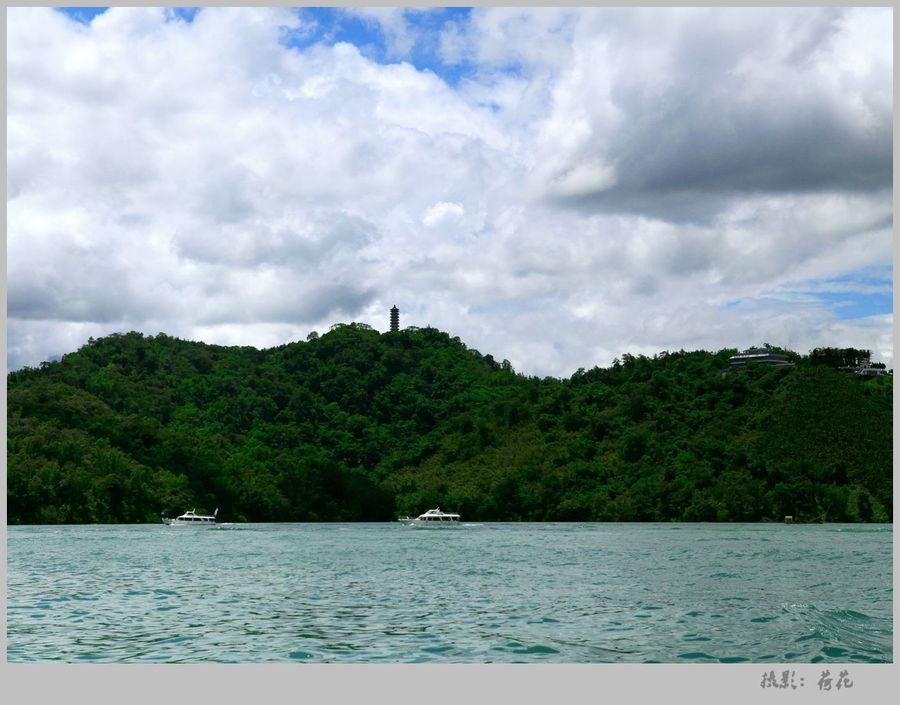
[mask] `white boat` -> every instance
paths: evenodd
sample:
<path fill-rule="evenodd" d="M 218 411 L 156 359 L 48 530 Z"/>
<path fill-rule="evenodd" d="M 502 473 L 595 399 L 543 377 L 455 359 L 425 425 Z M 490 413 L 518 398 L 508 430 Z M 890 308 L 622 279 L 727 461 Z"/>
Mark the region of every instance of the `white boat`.
<path fill-rule="evenodd" d="M 438 508 L 434 509 L 430 509 L 417 517 L 400 517 L 399 521 L 412 525 L 431 526 L 438 526 L 459 525 L 461 516 L 457 513 L 445 513 Z"/>
<path fill-rule="evenodd" d="M 167 518 L 164 513 L 161 517 L 164 523 L 170 526 L 184 526 L 207 527 L 216 526 L 218 507 L 212 515 L 198 515 L 195 510 L 190 510 L 175 518 Z"/>

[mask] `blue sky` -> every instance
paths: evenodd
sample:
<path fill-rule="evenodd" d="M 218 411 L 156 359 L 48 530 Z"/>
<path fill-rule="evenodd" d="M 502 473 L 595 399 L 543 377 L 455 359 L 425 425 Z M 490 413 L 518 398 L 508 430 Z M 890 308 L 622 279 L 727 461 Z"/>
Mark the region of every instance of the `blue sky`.
<path fill-rule="evenodd" d="M 300 32 L 286 33 L 283 45 L 301 50 L 316 44 L 332 45 L 338 42 L 346 42 L 357 46 L 365 56 L 380 63 L 409 62 L 418 69 L 431 71 L 451 85 L 457 85 L 460 80 L 477 68 L 470 62 L 464 59 L 446 62 L 441 59 L 436 34 L 449 23 L 466 23 L 472 10 L 464 7 L 429 8 L 422 10 L 410 9 L 404 13 L 406 28 L 415 38 L 410 51 L 401 57 L 392 53 L 381 25 L 374 19 L 353 14 L 345 8 L 329 7 L 303 7 L 295 10 L 311 27 Z M 83 24 L 89 25 L 94 18 L 106 11 L 106 7 L 65 7 L 57 10 Z M 190 23 L 203 8 L 171 8 L 175 19 Z"/>
<path fill-rule="evenodd" d="M 106 11 L 106 7 L 68 7 L 54 8 L 58 11 L 83 24 L 90 24 L 94 17 Z"/>
<path fill-rule="evenodd" d="M 95 17 L 106 12 L 108 8 L 104 6 L 79 6 L 77 7 L 58 7 L 54 9 L 82 24 L 89 25 Z M 179 7 L 171 8 L 171 12 L 179 19 L 189 22 L 193 21 L 194 16 L 203 8 Z"/>
<path fill-rule="evenodd" d="M 205 8 L 201 9 L 115 8 L 10 8 L 7 14 L 8 364 L 14 369 L 75 350 L 90 338 L 133 329 L 214 343 L 271 347 L 353 320 L 386 330 L 390 306 L 399 305 L 402 325 L 435 326 L 529 374 L 566 376 L 630 353 L 652 355 L 662 350 L 743 348 L 768 342 L 804 353 L 821 346 L 870 348 L 874 359 L 893 365 L 892 261 L 893 41 L 890 8 L 436 8 Z"/>
<path fill-rule="evenodd" d="M 891 314 L 893 310 L 893 294 L 892 269 L 876 272 L 865 272 L 821 280 L 818 284 L 818 290 L 806 292 L 831 308 L 839 320 L 848 320 L 877 315 Z"/>
<path fill-rule="evenodd" d="M 308 40 L 287 44 L 301 49 L 313 43 L 333 44 L 337 42 L 348 42 L 360 48 L 366 56 L 380 63 L 390 63 L 402 60 L 399 56 L 392 55 L 387 46 L 384 33 L 378 23 L 372 20 L 352 15 L 339 8 L 306 8 L 301 11 L 303 18 L 314 21 L 317 27 Z M 410 52 L 401 57 L 421 70 L 430 70 L 452 85 L 456 85 L 461 77 L 475 68 L 469 62 L 447 63 L 441 60 L 435 34 L 448 23 L 465 23 L 471 11 L 467 8 L 434 8 L 421 12 L 411 11 L 404 14 L 408 28 L 416 38 Z"/>
<path fill-rule="evenodd" d="M 798 285 L 785 287 L 781 292 L 767 295 L 768 299 L 782 298 L 787 308 L 801 300 L 817 303 L 830 311 L 836 321 L 849 321 L 876 316 L 890 315 L 893 311 L 893 293 L 892 268 L 885 267 L 852 273 L 841 276 L 805 282 Z M 759 301 L 749 299 L 727 301 L 722 305 L 729 310 L 744 306 L 757 306 Z"/>

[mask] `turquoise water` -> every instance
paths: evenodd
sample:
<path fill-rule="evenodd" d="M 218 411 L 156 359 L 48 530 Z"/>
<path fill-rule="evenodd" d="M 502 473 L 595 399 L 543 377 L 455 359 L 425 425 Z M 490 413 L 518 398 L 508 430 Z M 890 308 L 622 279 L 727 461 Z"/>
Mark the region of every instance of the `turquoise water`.
<path fill-rule="evenodd" d="M 892 526 L 886 525 L 649 524 L 485 524 L 438 528 L 409 527 L 398 524 L 247 524 L 204 529 L 159 526 L 8 527 L 8 661 L 88 662 L 542 662 L 575 663 L 892 662 Z"/>

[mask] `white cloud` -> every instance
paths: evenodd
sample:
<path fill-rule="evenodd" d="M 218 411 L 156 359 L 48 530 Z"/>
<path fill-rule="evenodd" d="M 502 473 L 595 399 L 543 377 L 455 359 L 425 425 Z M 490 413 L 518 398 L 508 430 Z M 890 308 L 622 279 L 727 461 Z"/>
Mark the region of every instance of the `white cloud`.
<path fill-rule="evenodd" d="M 841 291 L 827 281 L 891 267 L 891 12 L 863 9 L 666 10 L 646 9 L 478 9 L 445 25 L 431 45 L 449 64 L 470 66 L 455 86 L 411 63 L 411 49 L 427 45 L 425 24 L 411 23 L 408 11 L 375 8 L 362 13 L 383 28 L 393 63 L 381 65 L 350 43 L 287 48 L 284 36 L 311 36 L 305 16 L 288 9 L 206 8 L 189 24 L 160 9 L 111 8 L 85 27 L 47 8 L 15 8 L 8 11 L 8 360 L 13 368 L 75 349 L 90 336 L 131 329 L 214 342 L 271 346 L 353 319 L 386 329 L 388 307 L 399 304 L 404 325 L 435 325 L 527 373 L 565 375 L 630 352 L 741 346 L 768 341 L 805 351 L 824 343 L 870 347 L 885 361 L 892 360 L 892 315 L 841 320 L 837 307 L 796 291 Z"/>
<path fill-rule="evenodd" d="M 360 7 L 358 8 L 345 8 L 343 12 L 360 18 L 367 22 L 378 26 L 384 37 L 388 56 L 393 58 L 405 56 L 411 51 L 417 40 L 417 33 L 407 20 L 406 15 L 410 10 L 397 7 Z"/>
<path fill-rule="evenodd" d="M 465 215 L 465 209 L 461 204 L 441 201 L 428 208 L 425 212 L 422 218 L 423 224 L 428 227 L 434 227 L 448 221 L 458 221 Z"/>

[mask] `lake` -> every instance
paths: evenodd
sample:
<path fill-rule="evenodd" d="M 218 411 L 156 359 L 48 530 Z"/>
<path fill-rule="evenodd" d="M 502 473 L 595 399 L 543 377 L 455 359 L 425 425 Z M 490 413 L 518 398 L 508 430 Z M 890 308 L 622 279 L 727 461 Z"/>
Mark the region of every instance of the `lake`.
<path fill-rule="evenodd" d="M 861 525 L 553 523 L 464 523 L 456 527 L 426 528 L 390 523 L 223 525 L 213 529 L 152 525 L 8 526 L 8 662 L 72 662 L 543 663 L 892 663 L 892 525 Z"/>

